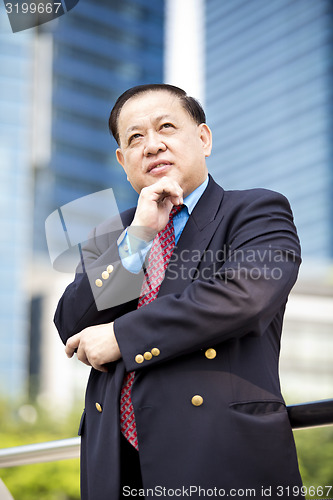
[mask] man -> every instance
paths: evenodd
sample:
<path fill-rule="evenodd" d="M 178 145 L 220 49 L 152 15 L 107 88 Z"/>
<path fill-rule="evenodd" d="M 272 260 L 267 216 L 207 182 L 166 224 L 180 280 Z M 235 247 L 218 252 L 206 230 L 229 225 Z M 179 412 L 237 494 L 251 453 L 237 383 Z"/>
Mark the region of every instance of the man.
<path fill-rule="evenodd" d="M 287 297 L 296 279 L 300 262 L 300 247 L 289 204 L 282 195 L 267 190 L 225 191 L 207 174 L 206 159 L 211 153 L 212 137 L 201 106 L 180 89 L 167 85 L 145 85 L 128 90 L 117 101 L 110 115 L 110 128 L 119 145 L 116 155 L 134 189 L 139 193 L 137 207 L 122 214 L 123 231 L 111 220 L 95 230 L 83 251 L 83 261 L 72 284 L 67 288 L 58 306 L 55 321 L 70 358 L 76 350 L 79 360 L 92 366 L 80 432 L 82 436 L 81 476 L 82 499 L 110 500 L 132 496 L 161 497 L 244 496 L 281 498 L 300 497 L 301 483 L 292 433 L 279 384 L 278 367 L 281 328 Z M 177 245 L 169 250 L 168 261 L 163 258 L 168 243 Z"/>

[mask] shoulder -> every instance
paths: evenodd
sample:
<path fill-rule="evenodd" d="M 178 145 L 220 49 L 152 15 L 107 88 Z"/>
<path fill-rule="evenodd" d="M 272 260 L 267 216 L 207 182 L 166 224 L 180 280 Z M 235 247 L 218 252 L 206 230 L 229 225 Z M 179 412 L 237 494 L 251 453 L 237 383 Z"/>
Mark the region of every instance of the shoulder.
<path fill-rule="evenodd" d="M 246 211 L 251 210 L 266 211 L 275 207 L 281 210 L 291 213 L 291 208 L 288 199 L 282 194 L 272 190 L 261 188 L 254 188 L 256 189 L 240 190 L 228 190 L 224 191 L 224 197 L 223 201 L 225 207 L 236 209 L 238 211 L 244 210 Z"/>
<path fill-rule="evenodd" d="M 285 205 L 290 208 L 289 202 L 284 195 L 276 191 L 264 188 L 255 188 L 243 190 L 226 190 L 210 176 L 210 182 L 208 187 L 210 188 L 209 194 L 217 194 L 223 200 L 223 204 L 229 204 L 241 206 L 246 206 L 258 201 L 270 203 L 276 203 Z"/>
<path fill-rule="evenodd" d="M 261 188 L 256 188 L 245 190 L 223 190 L 223 197 L 220 209 L 222 210 L 225 223 L 231 228 L 242 226 L 249 228 L 254 224 L 272 229 L 280 227 L 287 227 L 293 231 L 295 231 L 293 214 L 288 199 L 281 193 L 269 189 Z"/>
<path fill-rule="evenodd" d="M 222 214 L 224 222 L 230 225 L 247 222 L 249 218 L 270 218 L 281 217 L 293 220 L 292 212 L 288 201 L 286 197 L 278 192 L 267 189 L 261 188 L 242 190 L 225 190 L 210 177 L 210 181 L 206 190 L 198 204 L 198 208 L 199 216 L 194 210 L 193 214 L 197 218 L 212 219 L 212 214 Z"/>
<path fill-rule="evenodd" d="M 288 202 L 287 198 L 282 194 L 276 191 L 271 190 L 263 188 L 252 188 L 254 189 L 242 190 L 225 190 L 224 192 L 226 199 L 234 201 L 238 200 L 241 202 L 249 202 L 260 199 L 267 200 L 285 201 Z"/>

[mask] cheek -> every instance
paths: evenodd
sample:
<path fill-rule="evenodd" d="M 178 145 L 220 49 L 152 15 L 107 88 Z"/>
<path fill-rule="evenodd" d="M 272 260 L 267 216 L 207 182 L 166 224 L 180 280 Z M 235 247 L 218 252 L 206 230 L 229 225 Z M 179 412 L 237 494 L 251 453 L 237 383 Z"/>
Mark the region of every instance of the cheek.
<path fill-rule="evenodd" d="M 139 164 L 139 156 L 136 151 L 130 150 L 132 151 L 128 152 L 124 155 L 124 159 L 125 163 L 124 162 L 124 167 L 126 171 L 131 172 L 137 168 Z"/>
<path fill-rule="evenodd" d="M 199 156 L 200 152 L 196 143 L 189 142 L 185 140 L 180 149 L 179 150 L 179 158 L 183 165 L 190 165 L 195 161 L 198 159 L 198 154 Z"/>
<path fill-rule="evenodd" d="M 123 167 L 128 179 L 132 185 L 135 190 L 140 189 L 142 184 L 144 175 L 142 168 L 142 162 L 139 155 L 136 155 L 131 152 L 131 154 L 125 156 L 125 163 Z"/>

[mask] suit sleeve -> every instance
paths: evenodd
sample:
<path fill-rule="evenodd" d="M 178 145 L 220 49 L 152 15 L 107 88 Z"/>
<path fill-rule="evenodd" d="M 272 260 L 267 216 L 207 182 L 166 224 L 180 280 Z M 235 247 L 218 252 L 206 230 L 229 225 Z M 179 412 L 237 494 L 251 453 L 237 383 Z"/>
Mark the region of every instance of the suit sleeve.
<path fill-rule="evenodd" d="M 209 269 L 188 285 L 182 293 L 160 296 L 148 305 L 119 317 L 114 323 L 115 333 L 127 371 L 140 370 L 194 351 L 247 335 L 264 335 L 275 316 L 283 311 L 290 291 L 296 280 L 300 263 L 300 249 L 297 235 L 288 201 L 280 194 L 258 189 L 252 197 L 235 207 L 230 202 L 227 240 L 221 241 L 221 246 L 227 241 L 228 251 L 224 262 L 216 260 Z M 155 352 L 159 354 L 148 361 L 140 359 L 139 365 L 136 356 L 146 352 Z M 218 230 L 214 236 L 218 240 Z"/>
<path fill-rule="evenodd" d="M 135 275 L 123 267 L 118 251 L 117 240 L 121 231 L 113 231 L 112 224 L 108 230 L 103 227 L 95 229 L 82 249 L 82 257 L 81 262 L 77 269 L 74 281 L 67 287 L 58 304 L 54 317 L 54 321 L 63 342 L 66 343 L 68 338 L 89 326 L 112 322 L 118 317 L 136 308 L 144 276 L 143 270 Z"/>

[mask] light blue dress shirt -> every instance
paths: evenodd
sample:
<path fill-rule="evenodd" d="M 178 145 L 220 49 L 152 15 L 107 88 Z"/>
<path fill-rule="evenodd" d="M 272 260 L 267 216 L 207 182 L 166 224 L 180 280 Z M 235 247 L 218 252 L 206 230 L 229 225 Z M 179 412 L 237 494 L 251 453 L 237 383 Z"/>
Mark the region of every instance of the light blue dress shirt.
<path fill-rule="evenodd" d="M 129 235 L 126 229 L 118 239 L 118 247 L 119 253 L 123 266 L 129 271 L 136 274 L 141 271 L 146 255 L 150 251 L 153 241 L 147 242 L 133 235 Z M 175 243 L 177 243 L 187 222 L 189 217 L 206 188 L 208 184 L 208 176 L 205 181 L 189 195 L 183 201 L 184 208 L 173 217 L 175 236 Z"/>

